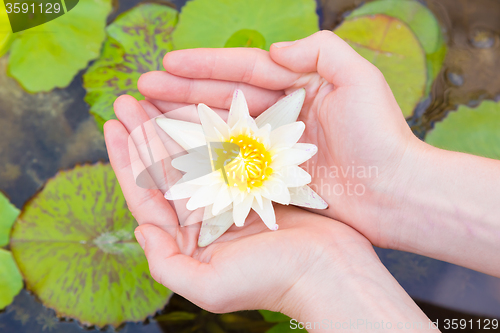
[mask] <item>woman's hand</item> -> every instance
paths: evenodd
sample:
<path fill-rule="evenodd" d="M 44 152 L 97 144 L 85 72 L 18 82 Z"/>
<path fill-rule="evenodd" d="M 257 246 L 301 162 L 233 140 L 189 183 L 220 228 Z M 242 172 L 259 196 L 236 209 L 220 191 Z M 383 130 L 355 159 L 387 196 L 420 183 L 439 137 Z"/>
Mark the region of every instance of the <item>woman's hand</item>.
<path fill-rule="evenodd" d="M 318 145 L 318 153 L 304 166 L 313 178 L 312 186 L 329 204 L 329 210 L 316 212 L 346 223 L 367 237 L 374 245 L 413 252 L 461 265 L 500 277 L 500 266 L 495 258 L 500 248 L 500 206 L 498 202 L 500 188 L 495 180 L 500 179 L 500 165 L 498 161 L 452 152 L 443 151 L 425 144 L 412 134 L 382 74 L 372 65 L 332 32 L 323 31 L 298 41 L 273 44 L 269 53 L 258 49 L 200 49 L 169 52 L 164 59 L 165 72 L 154 72 L 143 75 L 138 84 L 140 91 L 164 113 L 186 104 L 203 102 L 214 107 L 228 109 L 234 89 L 238 88 L 244 91 L 252 115 L 257 115 L 286 94 L 302 87 L 306 88 L 306 101 L 299 117 L 307 126 L 302 140 Z"/>
<path fill-rule="evenodd" d="M 347 223 L 367 237 L 374 245 L 389 246 L 398 241 L 401 227 L 398 221 L 379 217 L 384 215 L 382 210 L 392 203 L 395 187 L 405 187 L 415 169 L 415 161 L 419 155 L 419 140 L 413 136 L 383 76 L 378 69 L 359 55 L 347 44 L 331 32 L 323 31 L 299 41 L 273 44 L 269 53 L 258 49 L 198 49 L 169 52 L 164 59 L 165 72 L 153 72 L 142 75 L 138 85 L 141 93 L 164 113 L 187 104 L 203 102 L 214 108 L 228 109 L 235 89 L 242 89 L 247 98 L 251 114 L 256 116 L 286 94 L 302 87 L 306 89 L 306 101 L 299 117 L 307 125 L 302 141 L 318 145 L 318 153 L 304 165 L 313 178 L 312 186 L 329 204 L 328 211 L 314 211 Z"/>
<path fill-rule="evenodd" d="M 115 111 L 120 121 L 113 120 L 106 123 L 104 129 L 110 160 L 130 209 L 140 226 L 136 229 L 136 238 L 145 251 L 153 278 L 194 303 L 212 312 L 227 312 L 246 309 L 265 309 L 282 312 L 300 321 L 312 321 L 331 320 L 336 321 L 366 319 L 381 321 L 404 319 L 419 320 L 426 323 L 427 319 L 382 265 L 368 240 L 359 233 L 346 225 L 323 216 L 290 206 L 275 205 L 280 230 L 271 232 L 255 213 L 250 214 L 243 228 L 234 226 L 214 243 L 205 248 L 196 247 L 200 224 L 183 227 L 179 226 L 176 212 L 163 197 L 161 181 L 156 188 L 144 188 L 137 185 L 132 165 L 144 163 L 143 159 L 162 154 L 162 146 L 158 145 L 156 133 L 147 124 L 159 111 L 147 102 L 138 102 L 130 96 L 122 96 L 115 103 Z M 136 128 L 143 129 L 146 133 L 142 140 L 139 135 L 132 134 Z M 383 309 L 371 306 L 373 301 L 384 305 Z"/>

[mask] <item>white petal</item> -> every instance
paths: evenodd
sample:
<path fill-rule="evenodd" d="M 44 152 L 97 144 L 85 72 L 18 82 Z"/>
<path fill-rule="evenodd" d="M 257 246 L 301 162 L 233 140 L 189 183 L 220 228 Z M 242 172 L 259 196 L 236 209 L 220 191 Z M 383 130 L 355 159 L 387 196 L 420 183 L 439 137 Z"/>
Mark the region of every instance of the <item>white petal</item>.
<path fill-rule="evenodd" d="M 298 187 L 303 186 L 311 182 L 311 177 L 309 173 L 303 169 L 297 166 L 293 165 L 294 166 L 287 166 L 282 168 L 277 171 L 278 175 L 275 175 L 284 182 L 287 187 Z"/>
<path fill-rule="evenodd" d="M 249 117 L 249 112 L 246 100 L 242 91 L 238 89 L 234 91 L 232 103 L 229 112 L 227 124 L 231 128 L 242 118 Z"/>
<path fill-rule="evenodd" d="M 264 147 L 268 150 L 270 149 L 271 143 L 271 136 L 270 138 L 271 132 L 271 126 L 270 124 L 266 124 L 253 134 L 257 138 L 258 138 L 261 143 L 263 143 Z"/>
<path fill-rule="evenodd" d="M 231 129 L 230 132 L 231 136 L 236 136 L 240 134 L 245 134 L 249 135 L 258 131 L 260 129 L 259 128 L 256 124 L 254 119 L 249 116 L 245 116 L 247 117 L 241 117 Z"/>
<path fill-rule="evenodd" d="M 291 148 L 298 149 L 308 152 L 312 154 L 311 156 L 313 156 L 317 151 L 318 150 L 316 145 L 312 144 L 304 143 L 297 143 Z"/>
<path fill-rule="evenodd" d="M 206 138 L 207 142 L 218 142 L 225 141 L 225 139 L 229 137 L 229 128 L 228 126 L 217 113 L 204 104 L 198 104 L 198 111 L 204 134 Z"/>
<path fill-rule="evenodd" d="M 220 189 L 219 192 L 216 197 L 213 205 L 211 213 L 215 216 L 219 214 L 222 210 L 233 202 L 232 198 L 231 193 L 228 188 L 227 184 L 223 184 Z"/>
<path fill-rule="evenodd" d="M 308 186 L 307 186 L 289 188 L 290 193 L 291 197 L 291 204 L 293 205 L 310 208 L 317 209 L 327 209 L 328 205 L 321 197 Z"/>
<path fill-rule="evenodd" d="M 232 211 L 227 211 L 227 212 L 209 219 L 203 221 L 201 228 L 199 237 L 198 242 L 198 247 L 205 247 L 209 245 L 221 236 L 225 232 L 230 228 L 233 223 Z"/>
<path fill-rule="evenodd" d="M 273 230 L 277 229 L 275 212 L 273 207 L 271 201 L 267 199 L 263 199 L 263 205 L 262 209 L 254 200 L 253 206 L 252 204 L 252 209 L 257 212 L 257 213 L 269 229 Z"/>
<path fill-rule="evenodd" d="M 257 126 L 260 128 L 266 124 L 270 124 L 274 130 L 275 129 L 283 125 L 295 122 L 297 119 L 305 99 L 305 89 L 302 88 L 283 98 L 261 114 L 256 120 Z"/>
<path fill-rule="evenodd" d="M 206 220 L 222 214 L 229 210 L 232 210 L 232 203 L 231 203 L 225 207 L 219 211 L 220 212 L 216 215 L 214 215 L 212 214 L 213 208 L 213 204 L 205 207 L 203 210 L 203 218 L 198 221 L 205 220 Z"/>
<path fill-rule="evenodd" d="M 208 186 L 203 186 L 198 189 L 191 197 L 185 207 L 189 210 L 193 210 L 213 204 L 216 196 L 218 193 L 222 184 L 218 183 Z"/>
<path fill-rule="evenodd" d="M 283 148 L 290 148 L 295 145 L 302 135 L 305 129 L 305 124 L 300 121 L 281 126 L 271 132 L 270 136 L 271 144 L 271 150 L 275 150 Z"/>
<path fill-rule="evenodd" d="M 210 173 L 209 173 L 197 178 L 193 179 L 188 179 L 187 174 L 182 177 L 181 180 L 190 184 L 206 186 L 215 184 L 216 183 L 221 183 L 225 182 L 220 171 L 214 171 Z"/>
<path fill-rule="evenodd" d="M 187 150 L 197 147 L 206 145 L 205 137 L 202 128 L 200 124 L 176 120 L 163 117 L 156 117 L 156 122 L 161 129 L 165 131 L 168 135 L 184 149 Z"/>
<path fill-rule="evenodd" d="M 233 206 L 233 218 L 235 225 L 239 227 L 243 226 L 252 206 L 253 200 L 254 199 L 253 195 L 248 195 L 239 203 L 234 203 Z"/>
<path fill-rule="evenodd" d="M 263 197 L 281 204 L 286 205 L 290 204 L 290 195 L 289 191 L 284 182 L 276 177 L 273 177 L 267 180 L 266 180 L 260 193 Z"/>
<path fill-rule="evenodd" d="M 209 173 L 213 171 L 210 161 L 209 156 L 205 157 L 198 154 L 189 153 L 184 155 L 177 157 L 172 160 L 171 165 L 176 169 L 185 172 L 195 172 L 200 169 L 209 170 Z M 201 168 L 200 165 L 204 165 L 206 167 Z M 207 146 L 204 147 L 207 148 Z"/>
<path fill-rule="evenodd" d="M 279 152 L 274 156 L 273 155 L 273 160 L 271 166 L 274 169 L 278 169 L 285 166 L 294 165 L 299 165 L 308 160 L 317 152 L 317 148 L 307 150 L 291 148 L 292 149 L 285 149 Z M 310 146 L 315 147 L 314 144 Z"/>
<path fill-rule="evenodd" d="M 259 192 L 255 192 L 254 195 L 255 199 L 260 207 L 261 208 L 263 208 L 263 201 L 262 196 Z"/>
<path fill-rule="evenodd" d="M 192 196 L 200 187 L 199 185 L 193 184 L 186 182 L 182 179 L 181 179 L 174 185 L 165 193 L 165 198 L 169 200 L 176 200 L 188 198 Z"/>

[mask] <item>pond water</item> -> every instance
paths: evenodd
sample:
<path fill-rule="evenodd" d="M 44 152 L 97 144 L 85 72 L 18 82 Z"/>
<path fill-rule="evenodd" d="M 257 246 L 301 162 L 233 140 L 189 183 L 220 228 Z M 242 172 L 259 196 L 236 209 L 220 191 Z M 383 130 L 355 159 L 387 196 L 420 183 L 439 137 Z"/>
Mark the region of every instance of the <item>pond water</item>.
<path fill-rule="evenodd" d="M 0 64 L 0 187 L 17 207 L 21 208 L 58 170 L 72 167 L 77 164 L 86 162 L 107 161 L 107 155 L 102 134 L 97 128 L 85 102 L 81 74 L 76 77 L 69 87 L 46 93 L 28 94 L 11 78 L 6 75 L 6 58 L 2 57 Z M 434 83 L 429 97 L 419 104 L 413 116 L 407 122 L 418 137 L 424 138 L 427 131 L 439 120 L 462 104 L 474 106 L 484 99 L 499 100 L 500 94 L 500 0 L 428 0 L 424 2 L 438 18 L 448 38 L 448 51 L 443 68 Z M 500 279 L 443 262 L 411 254 L 388 250 L 376 249 L 381 259 L 391 272 L 431 318 L 500 318 Z M 198 308 L 176 294 L 161 313 L 143 323 L 127 323 L 118 328 L 106 327 L 101 331 L 140 332 L 263 332 L 273 325 L 265 322 L 258 312 L 246 312 L 228 316 L 213 315 Z M 84 328 L 72 320 L 57 320 L 53 311 L 44 307 L 28 291 L 23 291 L 8 308 L 0 313 L 0 332 L 67 332 L 95 331 L 94 327 Z M 322 29 L 334 29 L 350 11 L 363 4 L 362 0 L 321 0 L 319 10 Z M 135 0 L 123 0 L 116 3 L 110 22 L 120 13 L 140 2 Z M 194 314 L 192 318 L 174 322 L 163 315 L 174 311 L 186 311 Z M 179 9 L 185 4 L 184 0 L 170 2 Z"/>

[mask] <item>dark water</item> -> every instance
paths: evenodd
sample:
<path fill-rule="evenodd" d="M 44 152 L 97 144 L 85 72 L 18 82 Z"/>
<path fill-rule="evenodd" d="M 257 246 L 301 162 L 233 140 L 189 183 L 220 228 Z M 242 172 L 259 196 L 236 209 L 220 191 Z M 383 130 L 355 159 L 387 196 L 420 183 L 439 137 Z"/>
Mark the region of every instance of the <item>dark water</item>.
<path fill-rule="evenodd" d="M 70 168 L 77 164 L 86 162 L 107 161 L 107 155 L 102 134 L 97 128 L 83 100 L 85 94 L 79 74 L 69 87 L 48 93 L 28 94 L 5 73 L 6 57 L 0 59 L 0 188 L 19 209 L 42 187 L 44 183 L 61 169 Z M 500 0 L 428 0 L 424 1 L 439 19 L 447 36 L 448 50 L 443 69 L 434 83 L 431 95 L 420 104 L 408 123 L 419 137 L 423 138 L 432 125 L 462 104 L 475 106 L 485 99 L 498 99 L 500 95 Z M 411 254 L 388 250 L 376 249 L 383 262 L 431 319 L 455 318 L 476 319 L 485 317 L 500 318 L 500 279 L 443 262 Z M 106 327 L 100 331 L 141 332 L 263 332 L 270 327 L 257 312 L 250 311 L 231 315 L 214 315 L 202 310 L 176 295 L 159 315 L 142 323 L 127 323 L 118 328 Z M 46 308 L 33 296 L 24 290 L 8 308 L 0 313 L 0 332 L 13 333 L 62 332 L 67 333 L 97 330 L 94 328 L 83 328 L 76 322 L 56 318 L 54 311 Z M 347 13 L 363 3 L 359 0 L 320 0 L 321 28 L 333 29 Z M 173 311 L 185 311 L 195 314 L 192 320 L 173 323 L 162 316 Z M 115 4 L 115 12 L 109 17 L 110 22 L 120 13 L 140 2 L 136 0 L 123 0 Z M 172 1 L 177 8 L 181 8 L 186 0 Z"/>

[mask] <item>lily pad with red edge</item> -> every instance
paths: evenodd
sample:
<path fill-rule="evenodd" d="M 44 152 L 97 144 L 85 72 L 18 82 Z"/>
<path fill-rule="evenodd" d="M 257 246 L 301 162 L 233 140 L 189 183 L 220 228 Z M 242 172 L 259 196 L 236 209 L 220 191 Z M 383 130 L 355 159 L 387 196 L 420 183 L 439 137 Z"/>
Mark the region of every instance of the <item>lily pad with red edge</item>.
<path fill-rule="evenodd" d="M 8 251 L 0 248 L 0 310 L 1 310 L 10 304 L 23 287 L 23 279 L 15 263 L 11 253 Z M 19 214 L 19 210 L 9 202 L 9 201 L 0 191 L 0 247 L 7 245 L 9 242 L 9 237 L 12 226 Z"/>
<path fill-rule="evenodd" d="M 20 292 L 23 287 L 23 280 L 21 275 L 12 256 L 11 252 L 0 248 L 0 310 L 11 304 L 15 296 Z"/>
<path fill-rule="evenodd" d="M 9 243 L 9 239 L 11 228 L 14 223 L 20 212 L 15 206 L 11 204 L 9 200 L 0 192 L 0 247 L 5 246 Z"/>
<path fill-rule="evenodd" d="M 500 160 L 500 103 L 491 101 L 483 101 L 478 107 L 474 108 L 462 105 L 455 111 L 451 111 L 442 121 L 436 122 L 433 129 L 426 134 L 425 141 L 430 144 L 443 149 L 467 153 Z"/>
<path fill-rule="evenodd" d="M 268 50 L 272 43 L 283 41 L 292 41 L 306 37 L 318 31 L 319 27 L 316 11 L 316 1 L 312 0 L 251 0 L 193 0 L 187 2 L 180 13 L 178 26 L 173 34 L 173 41 L 175 49 L 199 48 L 246 47 L 259 47 Z"/>
<path fill-rule="evenodd" d="M 141 74 L 151 71 L 163 70 L 162 60 L 166 53 L 172 50 L 171 34 L 177 23 L 178 12 L 172 8 L 158 4 L 150 3 L 140 5 L 122 14 L 106 29 L 108 38 L 105 43 L 101 57 L 87 70 L 83 77 L 87 93 L 84 100 L 91 106 L 91 112 L 102 129 L 103 124 L 110 119 L 116 119 L 113 109 L 113 102 L 120 95 L 127 94 L 139 99 L 143 98 L 137 87 L 137 82 Z"/>
<path fill-rule="evenodd" d="M 346 19 L 362 16 L 380 14 L 384 14 L 398 19 L 406 23 L 416 36 L 423 48 L 426 56 L 428 78 L 426 84 L 426 94 L 428 94 L 434 80 L 441 69 L 447 49 L 442 29 L 438 21 L 431 11 L 423 4 L 416 0 L 379 0 L 367 3 L 358 8 L 348 15 Z"/>
<path fill-rule="evenodd" d="M 58 316 L 74 318 L 86 325 L 95 325 L 101 327 L 107 325 L 117 326 L 126 321 L 142 321 L 164 307 L 172 293 L 151 278 L 147 262 L 142 249 L 135 239 L 133 232 L 137 224 L 128 209 L 119 185 L 109 164 L 76 166 L 73 170 L 59 172 L 25 207 L 21 215 L 14 225 L 11 241 L 11 250 L 26 281 L 27 288 L 37 295 L 45 306 L 55 309 Z"/>
<path fill-rule="evenodd" d="M 51 21 L 24 31 L 17 33 L 10 49 L 8 72 L 29 92 L 49 91 L 57 87 L 61 88 L 69 85 L 77 73 L 88 65 L 89 61 L 98 57 L 105 37 L 106 18 L 111 10 L 111 0 L 80 0 L 74 8 L 63 15 Z"/>
<path fill-rule="evenodd" d="M 401 21 L 386 15 L 370 15 L 357 17 L 344 21 L 334 32 L 346 41 L 362 56 L 380 69 L 389 85 L 405 117 L 410 116 L 425 93 L 427 77 L 426 60 L 424 51 L 416 37 L 409 27 Z"/>

